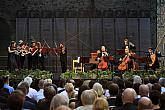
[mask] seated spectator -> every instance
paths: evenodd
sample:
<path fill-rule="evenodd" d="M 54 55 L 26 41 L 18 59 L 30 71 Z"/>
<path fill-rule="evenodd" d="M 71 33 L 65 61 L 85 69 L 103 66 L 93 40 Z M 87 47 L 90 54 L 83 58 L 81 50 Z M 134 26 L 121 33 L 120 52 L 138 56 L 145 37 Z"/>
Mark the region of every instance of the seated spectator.
<path fill-rule="evenodd" d="M 25 78 L 23 82 L 27 82 L 29 86 L 29 91 L 27 95 L 28 97 L 33 99 L 37 101 L 37 97 L 36 99 L 37 95 L 37 91 L 35 89 L 31 88 L 31 85 L 33 81 L 31 77 L 30 78 L 29 76 Z"/>
<path fill-rule="evenodd" d="M 141 84 L 139 83 L 135 83 L 134 85 L 133 83 L 133 88 L 136 92 L 137 94 L 137 98 L 140 98 L 139 92 L 139 88 Z"/>
<path fill-rule="evenodd" d="M 161 93 L 165 92 L 165 78 L 160 77 L 162 78 L 159 79 L 159 83 L 161 86 Z"/>
<path fill-rule="evenodd" d="M 27 94 L 25 92 L 26 95 L 25 100 L 29 102 L 30 102 L 35 105 L 36 108 L 37 105 L 37 101 L 27 96 L 27 95 L 29 91 L 29 84 L 26 82 L 22 82 L 17 86 L 20 87 L 25 87 L 27 91 L 26 90 Z"/>
<path fill-rule="evenodd" d="M 132 88 L 133 87 L 133 83 L 129 80 L 125 80 L 124 82 L 125 86 L 125 88 Z"/>
<path fill-rule="evenodd" d="M 104 98 L 97 98 L 94 103 L 93 106 L 93 110 L 109 110 L 109 106 L 107 100 Z"/>
<path fill-rule="evenodd" d="M 144 96 L 148 97 L 149 95 L 149 87 L 146 85 L 143 84 L 139 86 L 139 93 L 141 97 L 146 97 Z"/>
<path fill-rule="evenodd" d="M 100 97 L 107 98 L 103 95 L 104 93 L 104 91 L 101 84 L 100 83 L 96 83 L 93 85 L 93 89 L 97 92 L 99 98 Z"/>
<path fill-rule="evenodd" d="M 3 88 L 4 88 L 8 89 L 10 94 L 14 91 L 14 88 L 9 85 L 9 77 L 7 76 L 3 78 L 3 82 L 4 82 Z"/>
<path fill-rule="evenodd" d="M 55 96 L 56 92 L 53 86 L 48 86 L 44 88 L 44 96 L 45 98 L 44 99 L 40 99 L 38 102 L 37 106 L 37 110 L 49 110 L 50 104 L 53 97 Z"/>
<path fill-rule="evenodd" d="M 108 87 L 110 95 L 110 99 L 109 97 L 107 100 L 109 104 L 109 106 L 116 106 L 116 96 L 117 96 L 119 92 L 119 88 L 117 84 L 113 83 L 108 86 Z"/>
<path fill-rule="evenodd" d="M 140 76 L 136 75 L 135 75 L 133 79 L 133 84 L 140 83 L 138 84 L 142 84 L 142 81 Z"/>
<path fill-rule="evenodd" d="M 23 92 L 19 90 L 16 90 L 14 91 L 9 95 L 7 103 L 9 108 L 9 110 L 22 110 L 25 98 L 25 96 Z"/>
<path fill-rule="evenodd" d="M 95 90 L 86 90 L 82 92 L 81 97 L 82 105 L 84 105 L 77 108 L 75 109 L 78 110 L 92 110 L 93 108 L 93 104 L 96 99 L 97 99 L 96 94 L 97 93 L 93 91 Z"/>
<path fill-rule="evenodd" d="M 151 84 L 157 83 L 158 81 L 157 77 L 154 75 L 153 75 L 149 77 L 149 80 Z"/>
<path fill-rule="evenodd" d="M 72 83 L 66 83 L 65 88 L 64 86 L 65 90 L 66 91 L 61 92 L 60 94 L 65 96 L 69 98 L 68 99 L 74 98 L 76 96 L 74 95 L 78 93 L 74 90 L 74 87 Z"/>
<path fill-rule="evenodd" d="M 150 83 L 149 78 L 150 77 L 145 77 L 143 82 L 145 83 L 143 84 L 147 84 Z"/>
<path fill-rule="evenodd" d="M 23 109 L 28 109 L 35 110 L 36 106 L 35 104 L 27 100 L 26 96 L 27 94 L 28 93 L 26 88 L 24 84 L 22 84 L 26 82 L 24 82 L 16 88 L 18 89 L 16 90 L 19 90 L 23 92 L 25 97 L 25 100 L 23 105 Z M 27 85 L 28 85 L 28 84 L 27 83 Z"/>
<path fill-rule="evenodd" d="M 161 94 L 161 85 L 158 83 L 154 83 L 152 86 L 152 90 L 156 90 L 160 92 Z"/>
<path fill-rule="evenodd" d="M 136 95 L 136 94 L 135 90 L 131 88 L 128 88 L 123 91 L 122 96 L 123 106 L 120 108 L 123 110 L 135 110 L 138 108 L 136 107 L 138 106 L 134 105 L 133 101 L 134 102 Z"/>
<path fill-rule="evenodd" d="M 159 103 L 160 95 L 161 95 L 159 91 L 155 90 L 154 90 L 150 92 L 149 97 L 152 102 L 153 108 L 155 110 L 160 108 Z"/>
<path fill-rule="evenodd" d="M 44 95 L 44 86 L 45 80 L 41 79 L 40 81 L 39 79 L 38 88 L 39 86 L 39 91 L 38 91 L 36 96 L 37 102 L 41 99 L 45 98 Z"/>
<path fill-rule="evenodd" d="M 77 107 L 82 106 L 81 97 L 82 92 L 86 90 L 87 90 L 91 89 L 87 86 L 85 85 L 81 85 L 83 86 L 80 86 L 78 93 L 77 100 L 75 105 L 76 109 Z"/>
<path fill-rule="evenodd" d="M 160 95 L 160 109 L 158 110 L 165 110 L 165 91 L 164 93 Z"/>
<path fill-rule="evenodd" d="M 48 110 L 56 110 L 56 108 L 62 105 L 69 106 L 69 101 L 67 97 L 59 94 L 56 94 L 52 99 L 50 106 L 50 109 Z"/>
<path fill-rule="evenodd" d="M 153 108 L 151 100 L 147 97 L 143 97 L 139 100 L 138 105 L 138 110 L 153 110 Z"/>
<path fill-rule="evenodd" d="M 72 110 L 68 107 L 63 105 L 60 106 L 55 109 L 56 110 Z"/>

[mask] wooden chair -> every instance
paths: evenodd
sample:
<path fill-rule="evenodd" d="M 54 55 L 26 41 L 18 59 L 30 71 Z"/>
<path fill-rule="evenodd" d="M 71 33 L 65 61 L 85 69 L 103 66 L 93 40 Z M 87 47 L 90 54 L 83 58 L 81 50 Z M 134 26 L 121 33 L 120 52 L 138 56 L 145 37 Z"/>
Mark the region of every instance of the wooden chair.
<path fill-rule="evenodd" d="M 73 60 L 72 67 L 73 70 L 76 74 L 77 71 L 84 72 L 84 68 L 83 64 L 79 62 L 79 59 L 75 60 Z"/>

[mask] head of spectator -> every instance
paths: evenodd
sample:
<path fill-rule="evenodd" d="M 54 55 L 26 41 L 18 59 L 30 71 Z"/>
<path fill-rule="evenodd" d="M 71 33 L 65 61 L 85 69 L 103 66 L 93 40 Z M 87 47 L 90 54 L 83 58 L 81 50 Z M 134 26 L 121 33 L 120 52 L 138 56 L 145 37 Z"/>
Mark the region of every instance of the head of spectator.
<path fill-rule="evenodd" d="M 22 82 L 18 85 L 17 89 L 23 90 L 22 91 L 26 94 L 24 95 L 28 94 L 29 90 L 29 84 L 26 82 Z M 26 91 L 25 89 L 26 87 Z"/>
<path fill-rule="evenodd" d="M 94 84 L 97 82 L 95 80 L 91 80 L 89 83 L 89 88 L 92 89 Z"/>
<path fill-rule="evenodd" d="M 114 76 L 112 81 L 115 83 L 119 82 L 117 81 L 121 79 L 120 77 L 116 76 Z"/>
<path fill-rule="evenodd" d="M 142 97 L 146 96 L 147 98 L 149 94 L 149 87 L 146 85 L 143 84 L 139 86 L 139 95 Z"/>
<path fill-rule="evenodd" d="M 33 81 L 31 77 L 27 76 L 28 77 L 24 78 L 24 81 L 22 81 L 28 83 L 29 87 L 30 87 Z"/>
<path fill-rule="evenodd" d="M 94 103 L 93 106 L 93 110 L 109 110 L 109 106 L 107 100 L 104 98 L 97 98 Z"/>
<path fill-rule="evenodd" d="M 94 90 L 86 90 L 82 92 L 81 97 L 82 104 L 83 106 L 88 105 L 93 105 L 94 102 L 97 98 L 95 93 Z"/>
<path fill-rule="evenodd" d="M 68 106 L 69 105 L 69 101 L 68 98 L 62 95 L 58 94 L 56 94 L 52 99 L 50 106 L 50 110 L 54 110 L 58 107 L 62 105 Z"/>
<path fill-rule="evenodd" d="M 90 86 L 89 85 L 89 84 L 91 80 L 85 80 L 82 85 Z"/>
<path fill-rule="evenodd" d="M 87 90 L 91 89 L 86 85 L 81 85 L 83 86 L 80 86 L 78 93 L 78 97 L 76 98 L 80 101 L 79 106 L 82 106 L 81 97 L 82 92 L 86 90 Z"/>
<path fill-rule="evenodd" d="M 136 93 L 134 89 L 130 88 L 126 88 L 123 92 L 122 94 L 122 98 L 123 104 L 129 103 L 133 103 L 135 99 L 136 95 Z"/>
<path fill-rule="evenodd" d="M 150 83 L 149 78 L 150 77 L 145 77 L 143 83 L 146 84 Z"/>
<path fill-rule="evenodd" d="M 133 86 L 133 85 L 132 81 L 128 80 L 125 80 L 124 83 L 125 84 L 125 88 L 132 88 Z"/>
<path fill-rule="evenodd" d="M 123 91 L 121 90 L 125 89 L 124 81 L 122 79 L 118 79 L 116 83 L 118 85 L 120 90 Z"/>
<path fill-rule="evenodd" d="M 159 103 L 160 95 L 161 95 L 159 91 L 155 90 L 154 90 L 150 92 L 149 97 L 152 102 L 153 106 L 153 109 L 159 109 L 160 107 L 159 108 Z"/>
<path fill-rule="evenodd" d="M 5 76 L 4 78 L 3 76 L 3 83 L 5 84 L 9 84 L 9 76 Z"/>
<path fill-rule="evenodd" d="M 53 84 L 52 83 L 52 79 L 45 79 L 45 83 Z"/>
<path fill-rule="evenodd" d="M 57 86 L 55 84 L 47 83 L 49 82 L 44 82 L 44 88 L 50 86 L 54 87 L 56 94 L 58 93 Z"/>
<path fill-rule="evenodd" d="M 142 82 L 141 77 L 137 75 L 135 75 L 133 79 L 133 84 L 137 83 L 141 84 Z"/>
<path fill-rule="evenodd" d="M 158 81 L 157 77 L 154 75 L 153 75 L 149 77 L 149 80 L 151 84 L 157 83 Z"/>
<path fill-rule="evenodd" d="M 102 86 L 105 91 L 107 88 L 108 80 L 103 79 L 98 82 L 102 85 Z"/>
<path fill-rule="evenodd" d="M 7 103 L 10 110 L 22 110 L 23 105 L 25 98 L 25 96 L 23 92 L 19 90 L 16 90 L 14 91 L 9 95 Z"/>
<path fill-rule="evenodd" d="M 51 101 L 54 95 L 55 97 L 56 93 L 56 92 L 53 86 L 48 86 L 44 88 L 44 94 L 45 98 L 47 101 Z"/>
<path fill-rule="evenodd" d="M 111 96 L 116 96 L 119 92 L 119 88 L 117 84 L 113 83 L 109 85 L 108 88 L 110 95 Z"/>
<path fill-rule="evenodd" d="M 63 105 L 60 106 L 55 109 L 56 110 L 72 110 L 68 107 Z"/>
<path fill-rule="evenodd" d="M 163 108 L 165 109 L 165 92 L 161 94 L 160 97 L 160 108 Z M 162 110 L 163 110 L 164 109 L 162 109 Z"/>
<path fill-rule="evenodd" d="M 138 110 L 153 110 L 153 108 L 151 100 L 147 97 L 142 97 L 138 102 Z"/>
<path fill-rule="evenodd" d="M 160 92 L 161 94 L 161 85 L 158 83 L 154 83 L 152 86 L 152 90 L 156 90 Z"/>
<path fill-rule="evenodd" d="M 100 83 L 96 83 L 93 85 L 93 89 L 97 92 L 98 96 L 98 97 L 102 97 L 104 92 L 104 91 L 101 84 Z"/>
<path fill-rule="evenodd" d="M 73 98 L 75 94 L 74 93 L 74 87 L 72 83 L 66 83 L 64 89 L 65 87 L 65 89 L 67 93 L 69 98 Z"/>
<path fill-rule="evenodd" d="M 38 85 L 39 89 L 44 89 L 44 85 L 45 81 L 46 80 L 40 79 Z"/>
<path fill-rule="evenodd" d="M 161 77 L 159 80 L 159 84 L 163 87 L 165 87 L 165 78 Z"/>

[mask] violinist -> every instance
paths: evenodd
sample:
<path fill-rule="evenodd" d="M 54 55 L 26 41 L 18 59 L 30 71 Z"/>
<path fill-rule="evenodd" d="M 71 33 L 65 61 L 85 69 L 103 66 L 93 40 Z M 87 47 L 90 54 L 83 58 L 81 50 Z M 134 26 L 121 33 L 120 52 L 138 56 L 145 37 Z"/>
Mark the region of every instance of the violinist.
<path fill-rule="evenodd" d="M 150 61 L 151 61 L 148 65 L 148 67 L 154 70 L 154 71 L 159 68 L 159 63 L 157 54 L 156 50 L 155 53 L 151 47 L 149 49 L 148 47 L 149 57 Z"/>
<path fill-rule="evenodd" d="M 98 69 L 105 70 L 108 68 L 108 63 L 109 62 L 105 61 L 105 57 L 108 56 L 107 50 L 106 50 L 105 46 L 101 46 L 101 49 L 97 51 L 98 55 L 97 58 L 98 62 L 99 60 Z"/>
<path fill-rule="evenodd" d="M 28 55 L 28 69 L 36 69 L 38 64 L 38 48 L 35 41 L 32 41 L 31 44 L 29 51 L 30 49 L 30 51 Z"/>
<path fill-rule="evenodd" d="M 45 66 L 44 63 L 45 57 L 43 53 L 43 48 L 40 42 L 37 42 L 38 52 L 38 63 L 41 67 L 41 70 L 45 70 Z"/>
<path fill-rule="evenodd" d="M 67 69 L 67 50 L 63 43 L 61 43 L 59 44 L 60 50 L 60 59 L 61 65 L 62 73 L 65 73 Z"/>
<path fill-rule="evenodd" d="M 10 72 L 15 71 L 16 67 L 17 69 L 16 57 L 16 53 L 15 55 L 16 49 L 16 42 L 15 41 L 11 41 L 10 44 L 10 46 L 8 48 L 8 63 L 7 67 L 9 71 Z"/>

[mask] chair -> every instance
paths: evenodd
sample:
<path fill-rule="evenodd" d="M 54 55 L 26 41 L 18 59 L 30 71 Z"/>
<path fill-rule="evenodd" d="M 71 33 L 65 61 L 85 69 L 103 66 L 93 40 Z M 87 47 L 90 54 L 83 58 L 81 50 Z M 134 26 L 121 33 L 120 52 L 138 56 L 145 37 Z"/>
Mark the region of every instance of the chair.
<path fill-rule="evenodd" d="M 75 73 L 78 71 L 83 72 L 84 72 L 84 68 L 83 64 L 79 62 L 79 57 L 77 60 L 73 60 L 72 68 Z"/>

